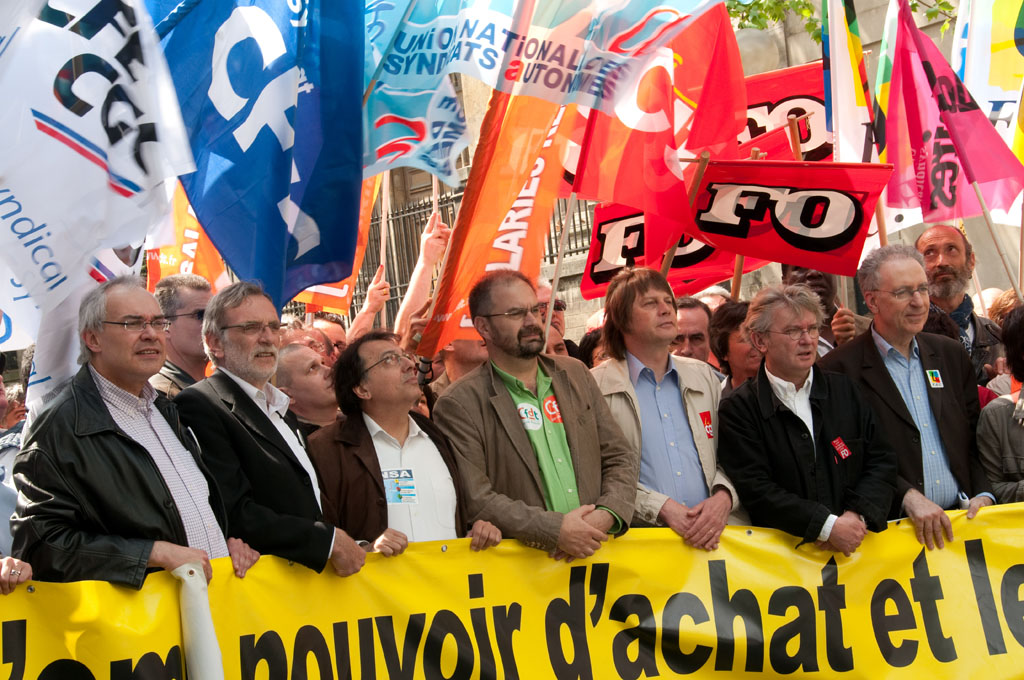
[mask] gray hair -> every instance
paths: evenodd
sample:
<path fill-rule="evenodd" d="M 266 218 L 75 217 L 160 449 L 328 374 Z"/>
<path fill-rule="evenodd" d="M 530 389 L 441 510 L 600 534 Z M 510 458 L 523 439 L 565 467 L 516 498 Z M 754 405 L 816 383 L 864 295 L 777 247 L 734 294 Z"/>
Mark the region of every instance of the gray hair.
<path fill-rule="evenodd" d="M 760 290 L 750 304 L 745 323 L 746 332 L 748 337 L 755 333 L 766 334 L 774 322 L 777 309 L 783 308 L 798 314 L 808 311 L 814 314 L 816 325 L 820 327 L 824 318 L 824 310 L 819 297 L 808 286 L 800 285 L 775 285 Z"/>
<path fill-rule="evenodd" d="M 164 278 L 157 282 L 154 290 L 154 294 L 165 316 L 170 316 L 175 314 L 181 309 L 182 303 L 180 292 L 184 290 L 192 290 L 200 292 L 211 292 L 211 285 L 206 279 L 196 274 L 175 274 Z"/>
<path fill-rule="evenodd" d="M 138 288 L 146 291 L 146 286 L 140 277 L 133 275 L 122 275 L 109 280 L 101 284 L 87 293 L 81 301 L 79 310 L 78 331 L 80 346 L 80 352 L 77 362 L 82 365 L 92 360 L 92 352 L 85 343 L 83 335 L 86 330 L 99 333 L 102 329 L 106 314 L 106 299 L 108 291 L 115 287 Z"/>
<path fill-rule="evenodd" d="M 227 312 L 241 305 L 250 297 L 261 296 L 274 303 L 259 283 L 241 281 L 231 284 L 222 289 L 212 298 L 207 306 L 202 325 L 203 343 L 208 358 L 215 366 L 219 364 L 213 355 L 207 342 L 207 336 L 214 335 L 223 340 Z"/>
<path fill-rule="evenodd" d="M 872 250 L 863 260 L 857 273 L 858 284 L 863 292 L 878 290 L 880 285 L 880 268 L 888 262 L 907 259 L 915 261 L 924 268 L 924 259 L 918 250 L 912 246 L 900 244 L 892 244 Z"/>

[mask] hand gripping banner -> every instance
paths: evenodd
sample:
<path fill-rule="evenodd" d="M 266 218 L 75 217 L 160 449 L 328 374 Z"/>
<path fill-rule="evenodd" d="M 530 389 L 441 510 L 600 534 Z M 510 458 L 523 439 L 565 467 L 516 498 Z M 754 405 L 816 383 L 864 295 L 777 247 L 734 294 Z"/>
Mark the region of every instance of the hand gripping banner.
<path fill-rule="evenodd" d="M 484 552 L 471 552 L 468 539 L 413 544 L 399 557 L 370 556 L 361 572 L 345 579 L 264 556 L 243 580 L 233 576 L 228 559 L 216 560 L 208 597 L 226 680 L 412 678 L 526 678 L 538 680 L 692 677 L 903 679 L 1017 678 L 1024 659 L 1024 542 L 1020 530 L 1024 509 L 1012 504 L 984 509 L 970 521 L 962 510 L 950 513 L 955 538 L 945 549 L 929 551 L 918 543 L 908 520 L 896 523 L 880 534 L 870 533 L 852 557 L 824 552 L 787 534 L 761 528 L 727 527 L 716 552 L 693 550 L 669 529 L 636 529 L 605 544 L 592 558 L 565 564 L 510 540 Z M 180 680 L 188 650 L 183 648 L 176 582 L 168 573 L 151 574 L 141 592 L 102 583 L 35 584 L 4 597 L 0 627 L 4 676 L 24 680 Z"/>

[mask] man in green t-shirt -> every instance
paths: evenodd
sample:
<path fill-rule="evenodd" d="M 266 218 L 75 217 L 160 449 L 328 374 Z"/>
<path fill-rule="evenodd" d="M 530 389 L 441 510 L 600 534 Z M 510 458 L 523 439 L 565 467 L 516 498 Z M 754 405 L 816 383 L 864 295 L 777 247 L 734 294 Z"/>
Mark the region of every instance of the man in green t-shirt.
<path fill-rule="evenodd" d="M 590 557 L 610 534 L 624 533 L 633 514 L 639 461 L 613 419 L 595 381 L 582 363 L 572 358 L 542 356 L 544 341 L 535 288 L 519 271 L 501 270 L 485 274 L 475 285 L 468 299 L 474 326 L 486 343 L 489 361 L 451 386 L 436 403 L 433 418 L 452 444 L 464 484 L 470 520 L 484 519 L 500 527 L 502 534 L 551 553 L 555 557 Z"/>

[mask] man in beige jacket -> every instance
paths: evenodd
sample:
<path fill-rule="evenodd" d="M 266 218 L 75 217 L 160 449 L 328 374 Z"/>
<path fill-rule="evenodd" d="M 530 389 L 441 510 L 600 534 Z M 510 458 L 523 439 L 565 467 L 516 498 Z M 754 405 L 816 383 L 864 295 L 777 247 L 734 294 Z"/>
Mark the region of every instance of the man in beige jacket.
<path fill-rule="evenodd" d="M 469 522 L 484 519 L 496 525 L 504 535 L 549 552 L 554 557 L 588 557 L 598 550 L 609 535 L 624 533 L 632 517 L 635 499 L 638 460 L 613 419 L 592 376 L 581 362 L 570 358 L 541 356 L 544 342 L 536 294 L 531 282 L 518 271 L 502 270 L 486 273 L 475 285 L 468 299 L 474 326 L 485 341 L 489 360 L 451 386 L 438 400 L 433 411 L 435 422 L 450 442 L 464 486 Z"/>
<path fill-rule="evenodd" d="M 720 387 L 707 363 L 670 355 L 670 346 L 676 335 L 676 304 L 672 289 L 661 274 L 649 268 L 625 269 L 612 280 L 607 293 L 604 342 L 611 359 L 591 370 L 614 417 L 640 459 L 639 481 L 633 526 L 669 526 L 693 546 L 709 550 L 715 549 L 731 512 L 736 523 L 746 523 L 734 487 L 717 463 L 717 417 Z"/>

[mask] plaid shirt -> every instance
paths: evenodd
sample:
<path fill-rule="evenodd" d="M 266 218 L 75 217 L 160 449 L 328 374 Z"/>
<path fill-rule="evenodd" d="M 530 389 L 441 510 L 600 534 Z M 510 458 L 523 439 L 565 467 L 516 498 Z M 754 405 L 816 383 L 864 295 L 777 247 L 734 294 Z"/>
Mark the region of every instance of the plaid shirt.
<path fill-rule="evenodd" d="M 128 436 L 146 449 L 161 475 L 176 505 L 186 533 L 189 547 L 205 550 L 211 559 L 228 556 L 226 542 L 209 502 L 209 489 L 207 481 L 190 453 L 178 439 L 173 429 L 160 412 L 153 406 L 157 393 L 148 383 L 144 386 L 141 398 L 118 387 L 98 373 L 90 364 L 90 372 L 101 396 L 116 425 Z"/>

